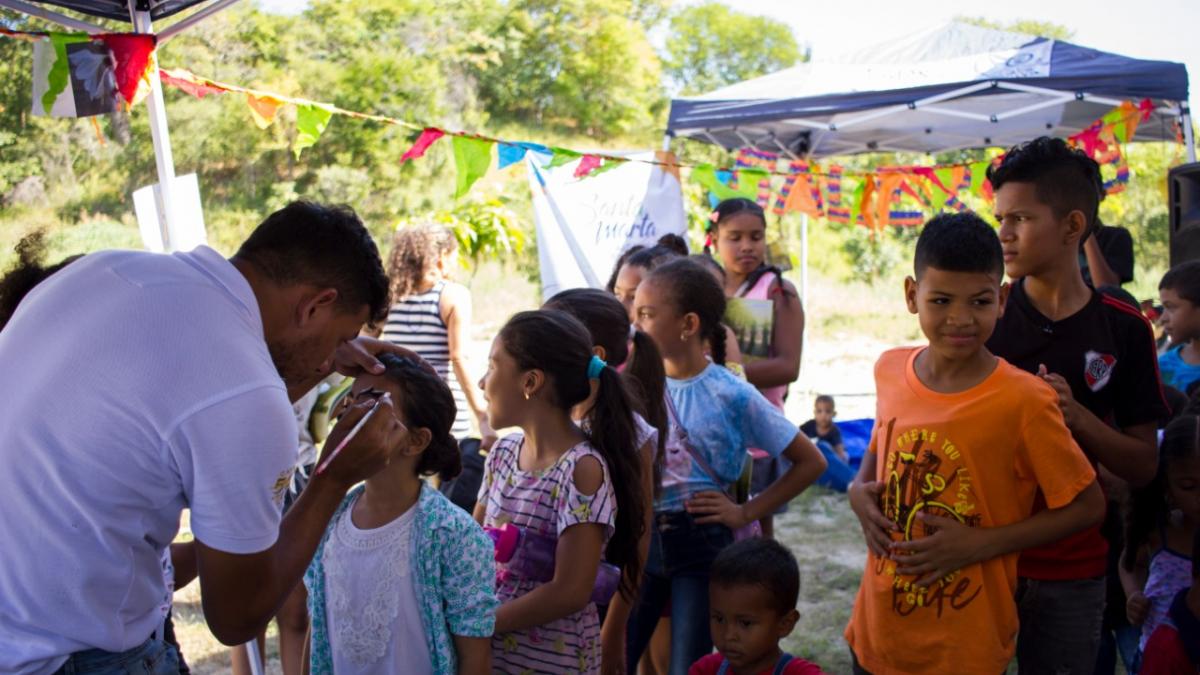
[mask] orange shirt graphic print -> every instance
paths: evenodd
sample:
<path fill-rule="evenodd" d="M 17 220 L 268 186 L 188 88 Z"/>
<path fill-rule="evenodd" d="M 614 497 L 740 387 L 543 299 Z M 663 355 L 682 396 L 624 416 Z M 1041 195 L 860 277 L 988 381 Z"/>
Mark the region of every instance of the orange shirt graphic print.
<path fill-rule="evenodd" d="M 970 527 L 978 527 L 981 520 L 971 491 L 972 481 L 969 469 L 960 463 L 962 454 L 950 438 L 928 428 L 912 428 L 895 435 L 896 418 L 892 418 L 885 426 L 883 447 L 887 449 L 883 470 L 886 479 L 881 508 L 883 515 L 897 524 L 899 531 L 892 534 L 895 540 L 911 541 L 935 534 L 937 528 L 918 519 L 918 514 L 952 518 Z M 921 608 L 930 607 L 940 617 L 945 611 L 962 609 L 977 597 L 980 591 L 978 580 L 973 581 L 961 570 L 950 573 L 928 588 L 915 586 L 916 577 L 897 574 L 895 560 L 875 559 L 875 573 L 887 575 L 891 579 L 893 611 L 904 617 Z"/>

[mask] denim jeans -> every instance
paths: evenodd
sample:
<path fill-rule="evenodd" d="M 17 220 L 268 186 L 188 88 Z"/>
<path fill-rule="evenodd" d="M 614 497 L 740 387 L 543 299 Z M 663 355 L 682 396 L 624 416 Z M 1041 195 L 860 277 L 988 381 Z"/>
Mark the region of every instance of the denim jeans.
<path fill-rule="evenodd" d="M 1100 646 L 1094 670 L 1094 675 L 1114 675 L 1116 671 L 1116 663 L 1119 658 L 1127 673 L 1137 673 L 1137 667 L 1138 647 L 1141 635 L 1141 629 L 1137 626 L 1125 625 L 1114 629 L 1106 627 L 1102 633 Z"/>
<path fill-rule="evenodd" d="M 650 640 L 668 599 L 671 604 L 671 626 L 670 675 L 685 675 L 692 663 L 711 652 L 713 647 L 709 624 L 709 569 L 717 554 L 734 540 L 730 529 L 720 524 L 696 524 L 691 516 L 685 512 L 655 513 L 650 549 L 638 603 L 629 622 L 627 632 L 627 673 L 637 673 L 637 663 Z"/>
<path fill-rule="evenodd" d="M 1018 672 L 1022 675 L 1093 675 L 1098 652 L 1106 593 L 1105 577 L 1091 579 L 1050 581 L 1020 578 L 1016 595 L 1020 624 L 1017 646 Z"/>
<path fill-rule="evenodd" d="M 124 652 L 115 653 L 97 649 L 83 651 L 72 654 L 55 675 L 176 675 L 180 672 L 176 649 L 162 640 L 151 638 L 139 646 Z"/>

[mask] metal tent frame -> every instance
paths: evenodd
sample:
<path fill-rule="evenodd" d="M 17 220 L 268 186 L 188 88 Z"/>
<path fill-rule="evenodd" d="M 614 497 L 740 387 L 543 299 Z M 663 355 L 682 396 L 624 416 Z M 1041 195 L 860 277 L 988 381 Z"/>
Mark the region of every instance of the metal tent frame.
<path fill-rule="evenodd" d="M 204 4 L 207 0 L 42 0 L 41 4 L 20 0 L 0 0 L 0 6 L 32 16 L 52 21 L 73 30 L 94 34 L 109 32 L 107 28 L 57 12 L 41 5 L 45 4 L 68 7 L 97 17 L 113 19 L 124 18 L 115 12 L 125 6 L 134 32 L 149 34 L 153 32 L 153 19 L 161 19 L 193 6 Z M 158 179 L 159 211 L 164 250 L 171 251 L 179 218 L 175 211 L 175 169 L 160 79 L 155 75 L 150 79 L 151 92 L 146 100 Z M 234 4 L 240 0 L 212 0 L 209 4 L 165 29 L 157 35 L 160 44 Z"/>

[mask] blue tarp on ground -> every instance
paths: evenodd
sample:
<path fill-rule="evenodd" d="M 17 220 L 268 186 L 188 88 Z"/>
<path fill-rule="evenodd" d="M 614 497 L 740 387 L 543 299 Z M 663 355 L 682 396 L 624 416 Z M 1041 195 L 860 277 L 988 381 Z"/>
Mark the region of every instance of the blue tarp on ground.
<path fill-rule="evenodd" d="M 748 147 L 815 157 L 873 151 L 909 151 L 936 152 L 965 147 L 1006 146 L 1039 135 L 1068 136 L 1083 129 L 1121 101 L 1151 99 L 1160 109 L 1138 129 L 1136 140 L 1174 140 L 1175 123 L 1188 96 L 1187 69 L 1180 63 L 1136 59 L 1060 41 L 952 22 L 919 34 L 862 50 L 839 60 L 807 63 L 698 96 L 673 99 L 667 131 L 674 135 L 719 144 L 730 149 Z"/>
<path fill-rule="evenodd" d="M 841 433 L 850 465 L 856 469 L 860 466 L 862 458 L 867 449 L 874 424 L 874 419 L 866 418 L 835 422 Z"/>

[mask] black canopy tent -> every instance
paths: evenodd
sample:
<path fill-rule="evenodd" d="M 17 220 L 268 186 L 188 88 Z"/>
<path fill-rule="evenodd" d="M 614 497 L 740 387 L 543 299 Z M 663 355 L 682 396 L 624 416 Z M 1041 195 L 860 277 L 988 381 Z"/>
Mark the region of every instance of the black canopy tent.
<path fill-rule="evenodd" d="M 113 30 L 60 12 L 54 8 L 65 8 L 95 17 L 131 23 L 132 32 L 154 33 L 153 22 L 179 13 L 192 7 L 199 7 L 196 11 L 171 25 L 157 34 L 159 44 L 231 5 L 239 0 L 0 0 L 0 6 L 29 15 L 55 22 L 69 29 L 94 34 L 108 32 Z M 174 190 L 175 172 L 160 81 L 156 73 L 150 80 L 151 92 L 146 101 L 159 182 L 156 192 L 157 211 L 164 249 L 170 251 L 178 238 L 180 219 L 175 210 Z"/>

